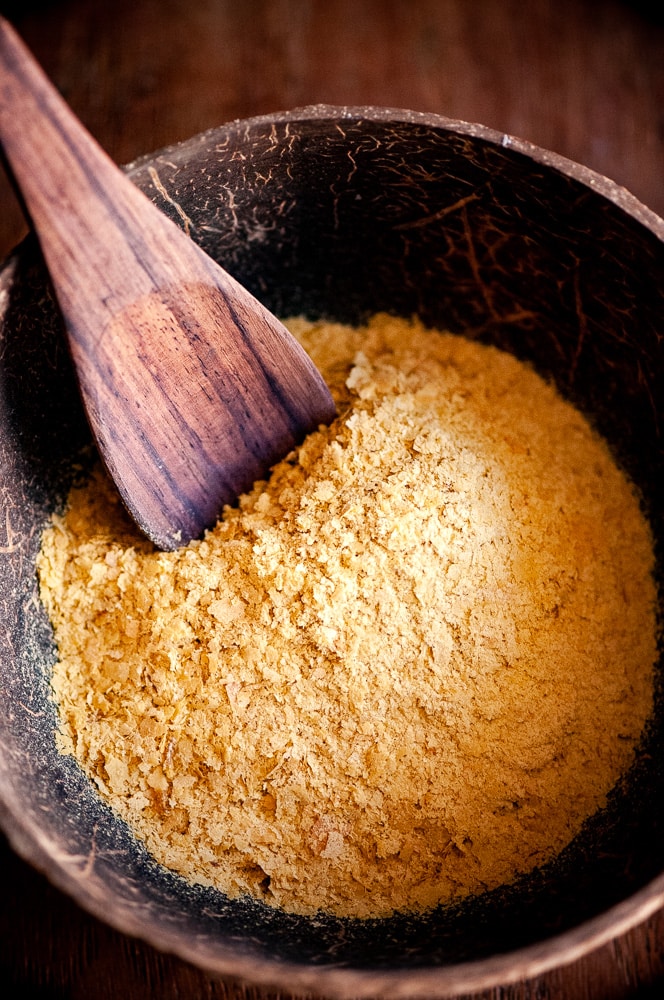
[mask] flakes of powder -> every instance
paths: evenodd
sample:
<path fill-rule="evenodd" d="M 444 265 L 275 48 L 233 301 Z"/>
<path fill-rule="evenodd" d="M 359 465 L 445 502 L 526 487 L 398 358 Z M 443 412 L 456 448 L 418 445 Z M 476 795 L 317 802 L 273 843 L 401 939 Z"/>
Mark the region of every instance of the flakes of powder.
<path fill-rule="evenodd" d="M 62 720 L 62 748 L 75 755 L 105 797 L 162 863 L 194 881 L 214 884 L 231 895 L 249 893 L 288 910 L 368 917 L 422 908 L 494 887 L 548 860 L 566 846 L 629 765 L 651 707 L 657 624 L 651 536 L 634 492 L 586 421 L 531 370 L 503 352 L 380 315 L 365 330 L 294 320 L 290 325 L 327 378 L 341 412 L 333 425 L 314 434 L 201 540 L 173 553 L 157 552 L 135 532 L 101 472 L 71 495 L 68 511 L 45 532 L 39 566 L 43 599 L 54 625 L 60 657 L 52 681 Z"/>

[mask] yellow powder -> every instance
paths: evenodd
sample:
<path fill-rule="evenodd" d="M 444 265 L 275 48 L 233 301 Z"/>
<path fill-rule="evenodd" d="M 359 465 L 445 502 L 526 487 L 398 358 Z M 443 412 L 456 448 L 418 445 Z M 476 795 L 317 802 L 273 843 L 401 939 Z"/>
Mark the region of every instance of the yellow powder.
<path fill-rule="evenodd" d="M 249 893 L 288 910 L 366 917 L 431 906 L 497 886 L 550 859 L 572 839 L 628 766 L 651 706 L 656 612 L 651 538 L 634 492 L 584 419 L 533 372 L 506 353 L 380 315 L 363 330 L 294 321 L 290 324 L 331 385 L 341 412 L 335 424 L 313 435 L 201 540 L 173 553 L 157 552 L 137 534 L 101 473 L 71 495 L 68 511 L 45 531 L 39 565 L 43 599 L 54 624 L 60 659 L 52 680 L 62 719 L 62 743 L 159 861 L 194 881 L 214 884 L 231 895 Z"/>

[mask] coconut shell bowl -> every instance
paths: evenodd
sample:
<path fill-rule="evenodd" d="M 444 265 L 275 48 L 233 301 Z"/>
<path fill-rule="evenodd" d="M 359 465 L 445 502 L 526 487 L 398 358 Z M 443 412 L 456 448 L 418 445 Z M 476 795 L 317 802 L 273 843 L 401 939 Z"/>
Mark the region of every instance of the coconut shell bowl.
<path fill-rule="evenodd" d="M 590 417 L 640 491 L 653 529 L 660 569 L 664 531 L 662 394 L 664 366 L 664 223 L 623 189 L 578 164 L 483 127 L 402 110 L 316 107 L 227 124 L 129 165 L 128 175 L 156 204 L 278 316 L 304 315 L 356 323 L 379 311 L 419 317 L 428 325 L 492 343 L 526 360 Z M 86 909 L 113 926 L 214 973 L 287 990 L 334 996 L 444 996 L 506 983 L 577 958 L 647 917 L 664 903 L 664 703 L 658 678 L 655 712 L 630 771 L 556 861 L 505 887 L 423 914 L 364 921 L 294 916 L 249 899 L 228 899 L 218 890 L 192 885 L 160 867 L 99 797 L 76 763 L 56 750 L 57 715 L 48 681 L 56 655 L 50 624 L 39 600 L 35 565 L 42 531 L 53 511 L 61 508 L 82 461 L 93 451 L 59 317 L 38 248 L 29 237 L 6 260 L 0 272 L 0 605 L 0 820 L 14 849 Z"/>

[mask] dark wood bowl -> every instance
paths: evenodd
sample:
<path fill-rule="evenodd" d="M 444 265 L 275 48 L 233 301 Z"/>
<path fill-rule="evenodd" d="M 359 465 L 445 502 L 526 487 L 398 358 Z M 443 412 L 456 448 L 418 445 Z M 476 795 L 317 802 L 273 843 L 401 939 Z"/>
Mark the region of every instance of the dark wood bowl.
<path fill-rule="evenodd" d="M 664 337 L 664 223 L 625 191 L 582 166 L 483 127 L 405 111 L 317 107 L 228 124 L 130 165 L 129 175 L 156 203 L 278 315 L 302 313 L 354 322 L 378 310 L 421 317 L 428 323 L 499 345 L 533 364 L 592 418 L 640 489 L 657 538 L 658 566 L 663 562 L 662 390 Z M 630 773 L 560 858 L 515 884 L 429 915 L 362 922 L 286 915 L 254 901 L 229 901 L 219 892 L 191 886 L 157 866 L 99 798 L 76 764 L 56 751 L 49 677 L 55 655 L 51 629 L 37 597 L 35 563 L 42 527 L 66 497 L 76 466 L 93 452 L 59 323 L 38 250 L 29 238 L 13 253 L 0 272 L 0 444 L 3 515 L 0 527 L 1 675 L 0 720 L 0 818 L 14 848 L 86 908 L 112 925 L 214 972 L 287 988 L 340 996 L 438 996 L 490 987 L 570 961 L 643 919 L 664 902 L 664 716 L 660 680 L 655 714 Z"/>

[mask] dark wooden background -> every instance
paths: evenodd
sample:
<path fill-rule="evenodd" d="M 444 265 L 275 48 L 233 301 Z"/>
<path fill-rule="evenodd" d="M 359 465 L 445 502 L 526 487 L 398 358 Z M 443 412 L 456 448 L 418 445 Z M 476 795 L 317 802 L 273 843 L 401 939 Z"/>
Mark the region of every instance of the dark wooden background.
<path fill-rule="evenodd" d="M 609 0 L 239 0 L 0 0 L 0 10 L 9 16 L 78 115 L 119 163 L 229 120 L 317 102 L 405 107 L 482 123 L 532 141 L 581 162 L 619 182 L 659 214 L 664 215 L 664 5 Z M 116 933 L 87 915 L 16 857 L 0 836 L 0 990 L 3 997 L 79 1000 L 190 1000 L 249 1000 L 274 994 L 217 982 L 182 962 Z M 530 981 L 481 994 L 483 1000 L 605 1000 L 664 995 L 664 913 L 574 964 Z M 21 239 L 26 227 L 9 184 L 0 173 L 0 259 Z"/>

